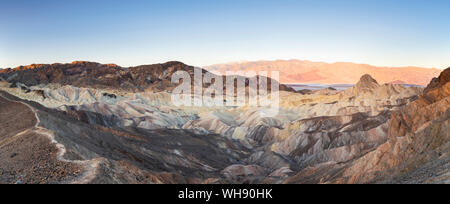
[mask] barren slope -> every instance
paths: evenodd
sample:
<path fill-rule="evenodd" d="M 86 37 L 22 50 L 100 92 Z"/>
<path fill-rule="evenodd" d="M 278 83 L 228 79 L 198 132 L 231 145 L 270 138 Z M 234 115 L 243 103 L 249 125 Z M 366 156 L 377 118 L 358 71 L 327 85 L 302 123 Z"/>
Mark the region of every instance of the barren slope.
<path fill-rule="evenodd" d="M 13 102 L 6 99 L 0 95 L 0 131 L 0 183 L 55 183 L 66 182 L 73 179 L 81 174 L 83 168 L 76 164 L 60 161 L 57 159 L 59 150 L 53 142 L 44 134 L 40 134 L 38 130 L 35 126 L 37 122 L 34 112 L 27 106 L 18 102 Z"/>

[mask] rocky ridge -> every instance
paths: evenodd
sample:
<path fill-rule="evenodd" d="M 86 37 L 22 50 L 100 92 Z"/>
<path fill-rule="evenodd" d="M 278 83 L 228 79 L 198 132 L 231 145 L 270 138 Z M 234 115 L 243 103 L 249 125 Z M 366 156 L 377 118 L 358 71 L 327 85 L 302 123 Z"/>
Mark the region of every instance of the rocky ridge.
<path fill-rule="evenodd" d="M 12 69 L 6 69 L 0 70 L 0 77 L 12 84 L 20 83 L 28 87 L 32 86 L 52 84 L 57 84 L 62 86 L 66 85 L 85 88 L 101 89 L 118 90 L 130 92 L 150 92 L 170 91 L 180 84 L 171 82 L 172 75 L 178 71 L 184 71 L 190 74 L 191 78 L 194 79 L 194 75 L 195 69 L 199 69 L 199 72 L 205 74 L 207 73 L 212 74 L 203 69 L 190 66 L 183 63 L 174 61 L 161 64 L 147 65 L 132 67 L 123 67 L 113 64 L 102 64 L 94 62 L 80 61 L 76 61 L 68 64 L 40 64 L 36 65 L 22 66 Z M 280 90 L 289 91 L 295 91 L 285 85 L 280 85 Z M 248 87 L 248 77 L 246 84 Z M 195 82 L 192 79 L 192 84 Z"/>

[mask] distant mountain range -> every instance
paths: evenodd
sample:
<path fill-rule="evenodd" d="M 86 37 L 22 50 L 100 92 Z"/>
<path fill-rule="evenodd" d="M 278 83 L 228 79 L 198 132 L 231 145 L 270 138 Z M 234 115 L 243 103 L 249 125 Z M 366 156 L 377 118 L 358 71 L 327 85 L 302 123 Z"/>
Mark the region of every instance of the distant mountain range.
<path fill-rule="evenodd" d="M 294 84 L 298 83 L 311 84 L 355 84 L 363 74 L 368 74 L 377 79 L 379 83 L 412 84 L 426 86 L 432 78 L 439 76 L 442 70 L 436 69 L 416 67 L 378 67 L 370 65 L 344 62 L 332 63 L 316 62 L 296 60 L 278 60 L 274 61 L 265 61 L 243 62 L 222 64 L 218 64 L 205 67 L 209 71 L 223 74 L 227 71 L 270 71 L 275 70 L 280 72 L 280 82 L 286 84 Z"/>

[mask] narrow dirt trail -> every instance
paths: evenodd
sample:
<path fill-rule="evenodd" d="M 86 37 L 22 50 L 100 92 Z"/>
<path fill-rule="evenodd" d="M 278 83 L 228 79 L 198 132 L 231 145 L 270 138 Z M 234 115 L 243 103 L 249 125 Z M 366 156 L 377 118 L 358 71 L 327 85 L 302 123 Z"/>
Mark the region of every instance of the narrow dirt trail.
<path fill-rule="evenodd" d="M 64 158 L 65 152 L 66 154 L 66 149 L 64 145 L 56 141 L 53 131 L 47 129 L 39 126 L 40 125 L 40 121 L 37 110 L 28 104 L 20 101 L 14 101 L 7 98 L 0 94 L 0 101 L 0 105 L 9 105 L 6 103 L 1 101 L 1 98 L 11 103 L 19 103 L 24 105 L 30 109 L 34 114 L 36 121 L 35 125 L 32 127 L 20 132 L 15 135 L 0 141 L 0 147 L 3 147 L 17 140 L 21 137 L 25 135 L 32 134 L 37 134 L 45 137 L 50 140 L 50 143 L 56 146 L 57 152 L 56 159 L 62 162 L 69 163 L 81 166 L 83 168 L 83 172 L 75 178 L 68 181 L 62 183 L 71 183 L 75 184 L 88 183 L 92 181 L 96 177 L 100 164 L 105 160 L 102 158 L 97 158 L 90 160 L 68 160 Z"/>

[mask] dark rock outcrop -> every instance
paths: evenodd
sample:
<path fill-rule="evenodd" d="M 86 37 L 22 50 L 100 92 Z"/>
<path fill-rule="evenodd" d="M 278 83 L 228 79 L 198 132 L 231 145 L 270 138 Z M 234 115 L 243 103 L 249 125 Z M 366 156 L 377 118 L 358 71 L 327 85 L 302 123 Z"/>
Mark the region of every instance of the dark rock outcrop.
<path fill-rule="evenodd" d="M 64 85 L 70 85 L 78 87 L 114 89 L 129 91 L 145 91 L 149 90 L 156 91 L 172 91 L 178 84 L 171 83 L 171 78 L 174 73 L 178 71 L 185 71 L 190 74 L 193 82 L 194 76 L 194 67 L 178 62 L 169 62 L 161 64 L 147 65 L 126 68 L 113 64 L 101 64 L 93 62 L 79 61 L 67 64 L 41 64 L 37 65 L 21 66 L 14 69 L 5 69 L 0 71 L 0 76 L 13 84 L 18 82 L 28 86 L 33 86 L 41 84 L 47 84 L 52 83 Z M 279 85 L 280 90 L 294 92 L 293 89 L 284 85 Z M 201 71 L 204 75 L 207 71 L 202 69 Z M 268 80 L 268 86 L 270 91 L 270 80 Z M 246 86 L 248 86 L 248 79 L 246 79 Z"/>

